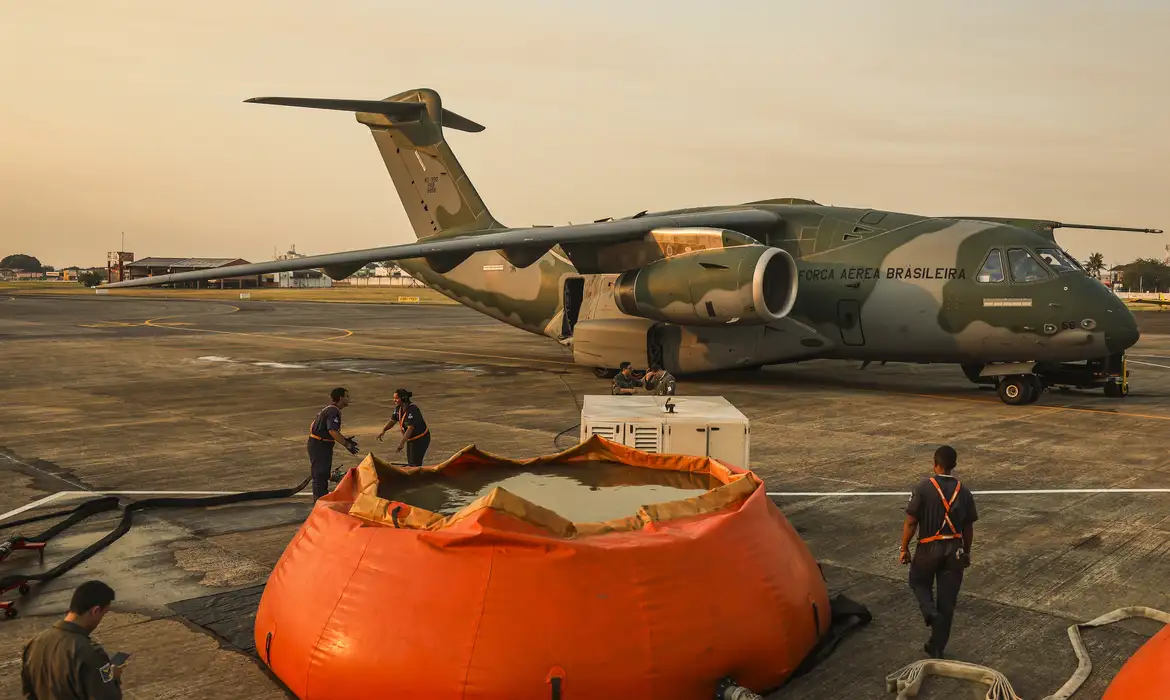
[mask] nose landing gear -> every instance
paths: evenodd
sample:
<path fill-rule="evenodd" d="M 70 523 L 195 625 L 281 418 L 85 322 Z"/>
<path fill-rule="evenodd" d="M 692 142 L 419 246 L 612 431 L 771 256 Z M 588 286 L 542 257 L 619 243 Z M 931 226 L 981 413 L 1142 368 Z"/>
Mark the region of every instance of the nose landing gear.
<path fill-rule="evenodd" d="M 1021 405 L 1033 403 L 1049 388 L 1057 388 L 1063 391 L 1074 389 L 1103 389 L 1104 396 L 1112 398 L 1123 398 L 1129 394 L 1128 371 L 1124 356 L 1120 354 L 1081 363 L 996 363 L 984 365 L 963 365 L 964 374 L 975 384 L 994 385 L 1001 400 L 1007 405 Z"/>

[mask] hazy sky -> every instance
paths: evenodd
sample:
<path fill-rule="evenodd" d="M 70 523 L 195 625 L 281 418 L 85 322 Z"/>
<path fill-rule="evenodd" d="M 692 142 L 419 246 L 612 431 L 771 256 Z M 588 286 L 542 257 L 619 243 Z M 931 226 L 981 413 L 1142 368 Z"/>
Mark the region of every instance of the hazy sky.
<path fill-rule="evenodd" d="M 741 0 L 721 6 L 710 0 L 419 2 L 340 0 L 329 3 L 246 0 L 197 2 L 42 0 L 0 3 L 0 253 L 28 252 L 55 266 L 103 264 L 122 232 L 135 255 L 271 258 L 274 248 L 316 253 L 408 242 L 414 237 L 368 131 L 347 114 L 242 103 L 251 96 L 284 95 L 378 99 L 417 86 L 437 89 L 447 107 L 487 126 L 480 134 L 449 133 L 449 141 L 495 216 L 510 226 L 580 222 L 659 209 L 797 195 L 826 203 L 935 214 L 1040 217 L 1069 221 L 1170 228 L 1170 1 L 996 0 L 977 3 Z M 1170 235 L 1063 232 L 1058 238 L 1075 256 L 1101 249 L 1109 262 L 1164 255 Z"/>

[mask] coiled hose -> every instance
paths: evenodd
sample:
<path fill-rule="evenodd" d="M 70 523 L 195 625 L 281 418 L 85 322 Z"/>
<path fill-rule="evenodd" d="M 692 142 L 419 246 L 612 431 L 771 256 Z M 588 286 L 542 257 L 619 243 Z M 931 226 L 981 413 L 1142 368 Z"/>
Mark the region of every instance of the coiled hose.
<path fill-rule="evenodd" d="M 887 691 L 898 692 L 896 700 L 903 700 L 916 697 L 926 676 L 932 674 L 983 683 L 990 686 L 985 700 L 1022 700 L 1016 693 L 1004 675 L 990 668 L 958 661 L 927 659 L 912 663 L 887 677 Z M 1078 669 L 1060 689 L 1042 700 L 1069 700 L 1091 675 L 1092 664 L 1079 630 L 1109 625 L 1133 617 L 1143 617 L 1170 624 L 1170 613 L 1143 606 L 1131 606 L 1117 609 L 1087 622 L 1068 627 L 1068 634 L 1078 661 Z"/>
<path fill-rule="evenodd" d="M 997 671 L 982 666 L 957 661 L 933 659 L 925 659 L 913 663 L 886 677 L 887 691 L 898 692 L 897 700 L 916 698 L 927 675 L 938 675 L 983 683 L 990 687 L 984 699 L 989 700 L 1023 700 L 1015 692 L 1007 678 Z"/>

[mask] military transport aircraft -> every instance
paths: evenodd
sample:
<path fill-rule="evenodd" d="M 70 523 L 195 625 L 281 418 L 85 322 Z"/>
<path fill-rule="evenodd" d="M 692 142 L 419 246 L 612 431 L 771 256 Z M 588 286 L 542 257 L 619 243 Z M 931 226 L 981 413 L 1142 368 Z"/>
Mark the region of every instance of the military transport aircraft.
<path fill-rule="evenodd" d="M 493 217 L 445 140 L 443 128 L 479 133 L 484 127 L 444 108 L 436 91 L 418 88 L 381 100 L 262 97 L 245 102 L 353 112 L 370 129 L 418 239 L 415 243 L 150 277 L 104 285 L 110 288 L 157 285 L 316 268 L 339 280 L 371 262 L 393 260 L 435 290 L 488 316 L 571 347 L 575 362 L 608 377 L 622 361 L 659 363 L 676 375 L 816 359 L 959 364 L 973 382 L 994 384 L 1004 403 L 1034 402 L 1048 386 L 1102 387 L 1110 397 L 1128 393 L 1123 353 L 1139 339 L 1136 321 L 1125 305 L 1056 244 L 1053 231 L 1058 226 L 1161 233 L 1150 229 L 1078 226 L 1051 221 L 983 217 L 932 217 L 863 208 L 835 207 L 793 198 L 655 212 L 576 225 L 508 229 Z"/>

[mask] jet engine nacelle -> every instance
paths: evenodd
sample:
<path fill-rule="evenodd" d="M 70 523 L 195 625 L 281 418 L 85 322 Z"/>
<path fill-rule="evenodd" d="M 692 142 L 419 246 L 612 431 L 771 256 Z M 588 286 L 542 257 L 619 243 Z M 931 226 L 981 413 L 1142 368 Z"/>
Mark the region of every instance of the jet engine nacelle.
<path fill-rule="evenodd" d="M 644 267 L 622 273 L 614 285 L 616 307 L 624 314 L 682 325 L 760 325 L 783 319 L 791 310 L 796 300 L 798 276 L 795 260 L 783 249 L 762 245 L 742 245 L 726 248 L 694 251 L 656 261 Z"/>

